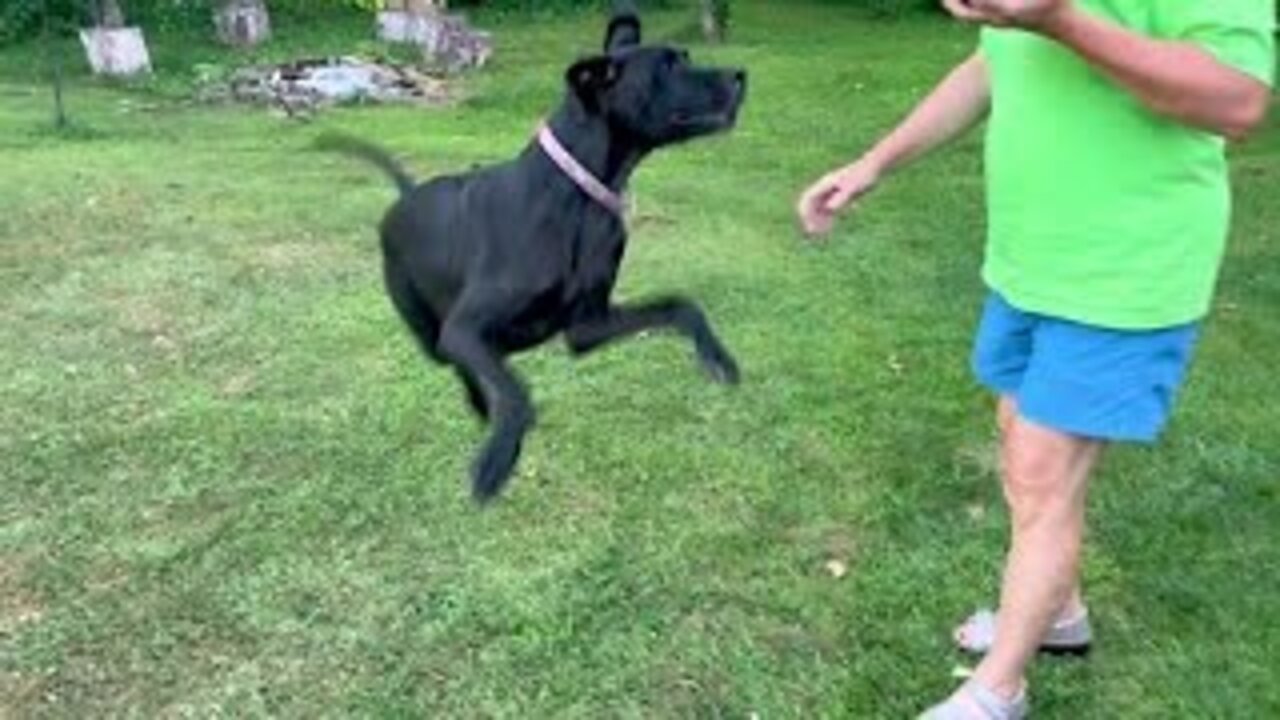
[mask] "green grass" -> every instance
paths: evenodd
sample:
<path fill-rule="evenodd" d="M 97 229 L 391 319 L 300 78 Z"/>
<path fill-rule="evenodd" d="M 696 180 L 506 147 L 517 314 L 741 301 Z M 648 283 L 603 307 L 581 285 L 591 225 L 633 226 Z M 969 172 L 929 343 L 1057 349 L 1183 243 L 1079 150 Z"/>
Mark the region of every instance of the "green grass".
<path fill-rule="evenodd" d="M 500 20 L 498 63 L 470 83 L 471 100 L 452 110 L 348 109 L 299 125 L 258 110 L 200 107 L 179 99 L 193 63 L 228 60 L 183 38 L 155 38 L 161 77 L 139 88 L 104 87 L 78 77 L 69 93 L 75 132 L 50 132 L 46 91 L 32 76 L 33 49 L 11 48 L 0 55 L 0 717 L 179 716 L 905 718 L 952 687 L 949 627 L 971 608 L 990 602 L 1006 527 L 991 466 L 991 403 L 968 377 L 965 358 L 982 291 L 977 276 L 983 230 L 978 138 L 972 138 L 888 186 L 824 248 L 800 243 L 790 212 L 793 196 L 811 177 L 860 150 L 973 44 L 970 32 L 930 18 L 882 25 L 832 5 L 781 2 L 742 7 L 736 43 L 697 55 L 750 66 L 751 102 L 738 133 L 656 157 L 636 178 L 640 210 L 621 293 L 629 297 L 680 289 L 701 298 L 746 367 L 746 385 L 732 392 L 705 384 L 680 342 L 652 337 L 576 364 L 554 346 L 520 359 L 542 412 L 509 499 L 485 513 L 469 505 L 464 473 L 481 436 L 450 374 L 421 362 L 382 294 L 373 226 L 393 193 L 371 171 L 306 149 L 320 130 L 337 127 L 385 142 L 425 175 L 512 155 L 557 98 L 560 68 L 598 42 L 595 19 Z M 1090 663 L 1044 664 L 1034 674 L 1042 718 L 1280 718 L 1280 417 L 1274 359 L 1280 354 L 1280 128 L 1274 123 L 1257 141 L 1236 151 L 1238 222 L 1216 312 L 1174 430 L 1159 450 L 1117 450 L 1096 485 L 1087 572 L 1102 645 Z M 268 55 L 329 48 L 364 32 L 347 26 L 284 38 Z M 657 15 L 654 34 L 680 32 L 684 16 Z M 841 580 L 823 571 L 832 558 L 851 567 Z"/>

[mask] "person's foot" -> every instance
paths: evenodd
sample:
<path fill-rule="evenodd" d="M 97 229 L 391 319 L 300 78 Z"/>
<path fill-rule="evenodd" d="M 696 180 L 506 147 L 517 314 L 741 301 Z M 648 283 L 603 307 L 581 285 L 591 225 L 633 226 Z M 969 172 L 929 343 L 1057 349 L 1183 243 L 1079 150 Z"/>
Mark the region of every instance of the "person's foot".
<path fill-rule="evenodd" d="M 1092 642 L 1092 630 L 1087 609 L 1081 606 L 1058 618 L 1044 638 L 1038 651 L 1052 655 L 1085 655 L 1090 651 Z M 963 652 L 978 655 L 987 653 L 994 644 L 997 625 L 997 614 L 989 610 L 981 610 L 970 617 L 954 631 L 954 639 L 957 646 Z"/>
<path fill-rule="evenodd" d="M 1028 716 L 1029 706 L 1025 687 L 1012 698 L 1007 698 L 988 688 L 974 678 L 959 688 L 951 697 L 920 715 L 918 720 L 1022 720 Z"/>

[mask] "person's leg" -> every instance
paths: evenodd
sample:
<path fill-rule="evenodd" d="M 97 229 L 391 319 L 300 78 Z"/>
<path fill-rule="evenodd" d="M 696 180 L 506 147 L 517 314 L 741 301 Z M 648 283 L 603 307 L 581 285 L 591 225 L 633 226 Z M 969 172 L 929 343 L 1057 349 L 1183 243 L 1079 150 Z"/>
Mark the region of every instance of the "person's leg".
<path fill-rule="evenodd" d="M 1003 458 L 1018 415 L 1017 399 L 1010 395 L 1001 395 L 998 401 L 997 420 L 1000 433 L 1001 454 Z M 1057 621 L 1070 621 L 1080 618 L 1086 611 L 1083 592 L 1083 587 L 1078 571 L 1066 602 L 1055 617 Z M 1006 477 L 1002 469 L 1001 476 L 1003 481 Z"/>
<path fill-rule="evenodd" d="M 1084 530 L 1085 496 L 1089 477 L 1105 445 L 1101 438 L 1119 442 L 1154 443 L 1168 419 L 1177 390 L 1183 382 L 1199 332 L 1197 323 L 1155 331 L 1130 332 L 1111 330 L 1044 318 L 1034 329 L 1033 352 L 1017 392 L 1017 401 L 1004 400 L 1000 414 L 1003 428 L 1002 469 L 1006 497 L 1012 514 L 1013 542 L 1006 570 L 993 647 L 977 672 L 980 680 L 1016 687 L 1022 671 L 1052 621 L 1079 617 L 1085 612 L 1079 587 L 1079 559 Z M 1022 633 L 1017 637 L 1001 637 L 1007 632 Z"/>
<path fill-rule="evenodd" d="M 1022 692 L 1025 670 L 1053 622 L 1065 611 L 1076 589 L 1084 530 L 1085 499 L 1088 480 L 1104 445 L 1040 426 L 1018 416 L 1012 403 L 1004 402 L 1001 413 L 1006 428 L 1002 449 L 1004 488 L 1012 519 L 1012 544 L 1004 578 L 995 643 L 974 674 L 978 683 L 1009 699 Z"/>
<path fill-rule="evenodd" d="M 954 639 L 959 649 L 976 654 L 985 654 L 990 648 L 997 629 L 998 613 L 981 610 L 968 618 L 954 630 Z M 1077 632 L 1080 623 L 1087 622 L 1087 612 L 1084 602 L 1080 579 L 1077 573 L 1067 600 L 1054 617 L 1054 628 L 1070 627 Z M 999 430 L 1000 456 L 1005 455 L 1005 447 L 1012 433 L 1018 414 L 1018 405 L 1015 396 L 1001 393 L 998 397 L 997 414 L 997 426 Z M 1000 477 L 1003 485 L 1005 476 L 1002 469 Z M 1046 637 L 1054 636 L 1051 631 Z"/>
<path fill-rule="evenodd" d="M 932 720 L 977 719 L 1018 720 L 1026 716 L 1025 670 L 1056 619 L 1079 617 L 1084 611 L 1078 587 L 1080 557 L 1084 533 L 1085 499 L 1089 479 L 1106 445 L 1111 442 L 1153 443 L 1165 425 L 1194 350 L 1199 327 L 1196 323 L 1155 331 L 1110 330 L 1023 312 L 994 295 L 989 296 L 975 344 L 973 366 L 977 379 L 1000 397 L 1002 480 L 1012 516 L 1012 545 L 1007 561 L 1000 606 L 990 638 L 994 643 L 970 682 L 920 717 Z"/>

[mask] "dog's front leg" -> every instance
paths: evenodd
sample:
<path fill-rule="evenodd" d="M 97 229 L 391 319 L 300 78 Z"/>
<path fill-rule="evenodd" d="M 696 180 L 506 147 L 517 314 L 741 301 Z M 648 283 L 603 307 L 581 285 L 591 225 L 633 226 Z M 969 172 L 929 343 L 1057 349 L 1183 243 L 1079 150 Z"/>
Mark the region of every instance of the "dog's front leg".
<path fill-rule="evenodd" d="M 673 297 L 633 306 L 613 306 L 599 316 L 589 316 L 570 326 L 566 331 L 566 340 L 572 352 L 579 355 L 585 355 L 616 341 L 630 337 L 647 330 L 672 329 L 693 341 L 701 365 L 713 380 L 727 384 L 737 384 L 740 377 L 738 365 L 731 354 L 715 334 L 703 311 L 693 302 L 684 298 Z"/>
<path fill-rule="evenodd" d="M 486 315 L 477 309 L 469 310 L 464 306 L 446 321 L 440 338 L 440 351 L 466 375 L 475 379 L 488 409 L 492 427 L 490 436 L 476 460 L 472 470 L 473 492 L 478 501 L 485 502 L 496 497 L 509 480 L 519 456 L 524 437 L 535 421 L 535 413 L 527 392 L 520 380 L 507 366 L 499 352 L 484 339 L 488 323 L 482 319 Z"/>

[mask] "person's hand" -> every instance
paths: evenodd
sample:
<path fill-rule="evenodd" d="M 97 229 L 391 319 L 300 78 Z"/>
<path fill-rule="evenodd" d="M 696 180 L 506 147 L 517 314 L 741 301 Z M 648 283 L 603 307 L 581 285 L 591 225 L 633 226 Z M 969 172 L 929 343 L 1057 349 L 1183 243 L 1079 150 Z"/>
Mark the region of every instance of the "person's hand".
<path fill-rule="evenodd" d="M 945 6 L 952 15 L 962 20 L 1004 27 L 1015 27 L 1035 31 L 1047 29 L 1074 8 L 1073 0 L 943 0 Z"/>
<path fill-rule="evenodd" d="M 797 211 L 804 230 L 811 237 L 823 236 L 830 232 L 838 215 L 855 201 L 875 188 L 880 178 L 880 169 L 868 160 L 864 159 L 826 175 L 808 189 L 799 200 Z"/>

